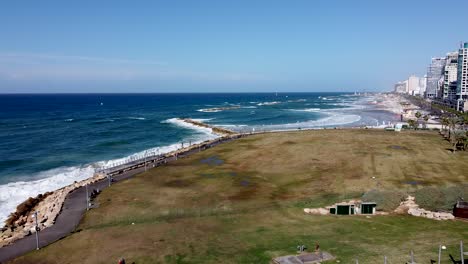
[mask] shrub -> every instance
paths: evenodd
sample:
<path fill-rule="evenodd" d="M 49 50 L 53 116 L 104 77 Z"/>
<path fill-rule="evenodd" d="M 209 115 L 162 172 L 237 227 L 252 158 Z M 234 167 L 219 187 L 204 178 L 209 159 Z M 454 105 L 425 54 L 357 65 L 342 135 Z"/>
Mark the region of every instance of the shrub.
<path fill-rule="evenodd" d="M 459 198 L 466 198 L 468 194 L 468 185 L 459 185 L 461 186 L 441 187 L 426 187 L 418 190 L 414 192 L 415 200 L 418 205 L 422 208 L 429 210 L 436 211 L 450 211 Z"/>
<path fill-rule="evenodd" d="M 392 211 L 397 207 L 398 207 L 400 203 L 406 199 L 407 194 L 401 191 L 395 190 L 387 190 L 383 191 L 377 190 L 371 190 L 367 192 L 362 196 L 362 202 L 373 202 L 377 203 L 377 210 Z"/>

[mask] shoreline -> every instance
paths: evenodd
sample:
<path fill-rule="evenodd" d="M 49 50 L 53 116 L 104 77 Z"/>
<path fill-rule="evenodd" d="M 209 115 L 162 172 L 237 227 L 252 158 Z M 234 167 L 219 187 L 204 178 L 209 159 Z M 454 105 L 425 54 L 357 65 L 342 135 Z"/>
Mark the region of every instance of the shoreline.
<path fill-rule="evenodd" d="M 102 170 L 89 178 L 58 189 L 41 201 L 26 214 L 19 217 L 17 226 L 10 230 L 3 228 L 0 234 L 0 248 L 9 245 L 22 238 L 29 236 L 34 232 L 32 213 L 33 211 L 46 212 L 43 216 L 39 213 L 40 224 L 38 229 L 42 230 L 52 227 L 62 212 L 63 206 L 68 196 L 76 190 L 88 184 L 93 184 L 105 180 L 106 175 L 116 176 L 136 170 L 149 163 L 153 167 L 161 165 L 163 161 L 166 162 L 172 158 L 177 158 L 195 150 L 201 151 L 201 148 L 211 147 L 212 144 L 234 139 L 244 136 L 255 134 L 285 132 L 305 130 L 336 129 L 361 129 L 365 128 L 378 129 L 385 128 L 380 126 L 326 127 L 307 128 L 297 129 L 283 129 L 267 131 L 257 131 L 249 133 L 239 133 L 222 127 L 218 127 L 188 118 L 175 118 L 175 120 L 193 126 L 209 129 L 211 129 L 211 133 L 218 135 L 215 139 L 208 140 L 172 151 L 160 155 L 137 160 L 128 162 L 124 164 Z M 383 110 L 395 113 L 403 109 L 397 100 L 402 100 L 401 96 L 392 94 L 393 99 Z M 378 96 L 386 98 L 389 95 L 380 95 Z"/>
<path fill-rule="evenodd" d="M 67 236 L 75 230 L 86 211 L 85 192 L 84 181 L 72 185 L 62 188 L 54 192 L 50 197 L 56 197 L 54 204 L 47 204 L 47 197 L 42 203 L 43 208 L 55 207 L 60 209 L 51 225 L 46 227 L 42 225 L 39 232 L 40 240 L 40 248 Z M 287 131 L 270 131 L 260 132 L 255 133 L 223 135 L 215 139 L 196 144 L 150 159 L 133 164 L 125 168 L 119 168 L 108 172 L 116 182 L 127 179 L 145 171 L 147 166 L 153 168 L 184 157 L 232 140 L 251 135 L 270 133 L 279 133 Z M 22 229 L 19 228 L 16 236 L 7 240 L 3 240 L 0 246 L 0 262 L 8 260 L 17 257 L 35 249 L 35 236 L 30 232 L 26 233 L 20 231 L 29 231 L 26 224 Z M 100 178 L 88 178 L 90 190 L 97 189 L 102 190 L 108 186 L 108 182 L 104 174 L 99 174 Z M 353 128 L 339 128 L 342 129 L 366 129 L 363 127 L 355 127 Z M 32 222 L 28 222 L 30 227 L 33 227 Z M 370 128 L 372 129 L 381 130 L 381 128 Z M 335 128 L 321 128 L 324 129 L 337 129 Z M 68 190 L 63 190 L 67 188 L 71 188 Z M 31 212 L 37 209 L 35 207 Z"/>
<path fill-rule="evenodd" d="M 211 126 L 191 119 L 176 119 L 191 125 L 198 126 L 212 130 L 212 133 L 218 136 L 218 137 L 172 151 L 151 157 L 128 162 L 124 164 L 98 171 L 91 177 L 55 190 L 29 210 L 19 216 L 12 226 L 3 225 L 0 231 L 0 249 L 13 243 L 18 240 L 31 235 L 35 233 L 33 212 L 38 211 L 38 219 L 40 219 L 38 225 L 40 231 L 48 228 L 54 226 L 56 220 L 62 211 L 64 203 L 68 195 L 78 189 L 90 185 L 103 181 L 107 181 L 107 175 L 114 177 L 140 168 L 148 164 L 153 165 L 151 168 L 167 163 L 173 158 L 177 158 L 195 150 L 200 151 L 210 147 L 214 144 L 222 141 L 235 139 L 242 135 L 226 129 Z"/>

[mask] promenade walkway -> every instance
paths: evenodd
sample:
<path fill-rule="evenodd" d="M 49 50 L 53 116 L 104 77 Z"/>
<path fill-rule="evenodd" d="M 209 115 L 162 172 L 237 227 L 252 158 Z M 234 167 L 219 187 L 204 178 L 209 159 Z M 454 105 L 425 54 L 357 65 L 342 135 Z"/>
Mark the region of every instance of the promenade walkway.
<path fill-rule="evenodd" d="M 61 211 L 56 220 L 54 225 L 43 230 L 39 231 L 39 244 L 40 248 L 44 247 L 52 243 L 65 237 L 74 231 L 80 222 L 87 208 L 86 203 L 86 189 L 84 186 L 76 189 L 68 194 L 65 200 Z M 107 173 L 111 175 L 114 183 L 127 179 L 135 175 L 145 171 L 145 162 L 148 169 L 172 162 L 178 159 L 215 146 L 219 144 L 234 140 L 245 135 L 237 135 L 233 136 L 222 137 L 205 143 L 201 143 L 199 147 L 195 147 L 188 150 L 179 152 L 177 156 L 173 155 L 168 156 L 164 155 L 144 160 L 134 161 L 124 165 L 110 169 Z M 36 239 L 34 234 L 20 239 L 9 245 L 0 248 L 0 264 L 25 254 L 36 249 Z M 98 189 L 102 190 L 109 186 L 108 180 L 106 179 L 88 185 L 88 190 Z"/>

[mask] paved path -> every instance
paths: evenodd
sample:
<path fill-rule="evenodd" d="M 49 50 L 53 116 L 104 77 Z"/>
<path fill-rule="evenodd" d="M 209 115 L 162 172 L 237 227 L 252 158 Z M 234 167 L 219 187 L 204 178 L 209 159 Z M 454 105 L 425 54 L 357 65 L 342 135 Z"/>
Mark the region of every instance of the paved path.
<path fill-rule="evenodd" d="M 62 210 L 58 216 L 53 226 L 44 229 L 39 232 L 39 247 L 41 248 L 67 236 L 75 230 L 86 210 L 86 191 L 85 187 L 80 187 L 69 193 L 64 202 Z M 15 241 L 13 244 L 0 248 L 0 264 L 25 254 L 36 249 L 36 239 L 34 234 Z M 129 178 L 146 170 L 143 163 L 137 164 L 133 163 L 129 165 L 131 169 L 127 171 L 117 172 L 113 177 L 113 182 L 118 182 Z M 208 148 L 210 148 L 222 143 L 234 140 L 236 138 L 221 138 L 221 140 L 205 144 L 203 147 L 190 150 L 178 155 L 178 159 L 184 157 Z M 147 168 L 155 167 L 176 160 L 176 156 L 169 156 L 158 159 L 154 159 L 147 163 Z M 105 179 L 94 183 L 87 186 L 90 193 L 94 189 L 102 190 L 108 186 L 108 180 Z"/>

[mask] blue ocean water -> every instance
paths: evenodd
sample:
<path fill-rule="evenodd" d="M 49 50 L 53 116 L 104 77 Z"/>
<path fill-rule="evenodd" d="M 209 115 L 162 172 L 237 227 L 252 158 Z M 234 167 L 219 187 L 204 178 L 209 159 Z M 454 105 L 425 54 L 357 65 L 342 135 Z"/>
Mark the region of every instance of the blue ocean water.
<path fill-rule="evenodd" d="M 372 96 L 359 96 L 343 93 L 268 93 L 257 94 L 246 93 L 242 94 L 59 94 L 37 95 L 0 95 L 0 221 L 4 220 L 9 213 L 13 211 L 16 205 L 28 197 L 59 188 L 71 183 L 91 176 L 95 168 L 149 149 L 161 148 L 161 152 L 172 150 L 180 146 L 181 142 L 200 141 L 215 137 L 209 131 L 186 126 L 173 119 L 179 117 L 196 119 L 240 131 L 274 130 L 342 126 L 374 125 L 380 122 L 396 121 L 398 116 L 375 108 L 372 103 L 376 99 Z"/>

